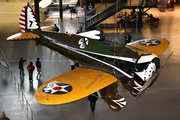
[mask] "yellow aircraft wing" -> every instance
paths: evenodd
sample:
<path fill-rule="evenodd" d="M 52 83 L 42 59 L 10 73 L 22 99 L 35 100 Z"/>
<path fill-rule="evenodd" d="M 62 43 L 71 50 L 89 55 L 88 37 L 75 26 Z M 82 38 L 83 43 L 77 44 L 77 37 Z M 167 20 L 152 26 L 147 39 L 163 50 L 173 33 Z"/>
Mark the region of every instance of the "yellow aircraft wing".
<path fill-rule="evenodd" d="M 140 40 L 133 42 L 130 43 L 125 46 L 133 50 L 134 51 L 138 52 L 139 54 L 150 53 L 156 54 L 157 56 L 163 53 L 168 47 L 170 43 L 171 42 L 167 39 L 163 38 L 155 38 L 151 39 L 146 39 Z"/>
<path fill-rule="evenodd" d="M 113 75 L 108 74 L 108 73 L 97 70 L 85 68 L 78 68 L 61 75 L 49 80 L 39 87 L 35 95 L 37 101 L 42 104 L 50 105 L 54 105 L 72 102 L 73 101 L 78 100 L 87 96 L 111 84 L 117 81 L 117 77 L 116 79 Z"/>

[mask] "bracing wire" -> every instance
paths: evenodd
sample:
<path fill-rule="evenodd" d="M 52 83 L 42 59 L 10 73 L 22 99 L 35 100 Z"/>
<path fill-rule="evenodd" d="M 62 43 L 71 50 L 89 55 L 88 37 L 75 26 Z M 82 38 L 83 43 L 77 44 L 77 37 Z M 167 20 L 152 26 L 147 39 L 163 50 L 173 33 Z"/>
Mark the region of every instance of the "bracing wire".
<path fill-rule="evenodd" d="M 136 24 L 136 38 L 135 38 L 137 41 L 137 34 L 138 30 L 139 18 L 138 19 L 138 20 Z M 138 0 L 137 1 L 137 10 L 138 8 Z M 139 16 L 137 12 L 138 18 Z M 142 3 L 141 1 L 140 3 Z M 142 1 L 143 1 L 144 0 L 142 0 Z M 140 11 L 139 12 L 140 14 Z"/>
<path fill-rule="evenodd" d="M 115 40 L 117 36 L 117 16 L 118 8 L 118 4 L 119 0 L 117 0 L 116 3 L 116 8 L 115 21 L 116 22 L 115 29 L 115 37 L 114 42 L 117 42 Z M 114 52 L 115 50 L 115 45 L 114 47 Z M 115 56 L 115 51 L 114 54 Z"/>

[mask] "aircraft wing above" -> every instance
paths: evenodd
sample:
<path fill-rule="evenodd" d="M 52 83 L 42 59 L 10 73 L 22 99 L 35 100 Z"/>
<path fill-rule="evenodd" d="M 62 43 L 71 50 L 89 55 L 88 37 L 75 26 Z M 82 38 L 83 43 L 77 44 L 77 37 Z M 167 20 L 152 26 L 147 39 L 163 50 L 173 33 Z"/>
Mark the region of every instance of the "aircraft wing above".
<path fill-rule="evenodd" d="M 163 53 L 168 47 L 170 43 L 171 42 L 167 39 L 163 38 L 158 38 L 154 39 L 146 39 L 140 40 L 133 42 L 130 43 L 125 46 L 133 50 L 134 51 L 138 52 L 139 54 L 150 53 L 156 54 L 157 56 Z"/>
<path fill-rule="evenodd" d="M 117 77 L 116 79 L 114 76 L 102 71 L 92 69 L 84 68 L 78 68 L 58 76 L 54 78 L 49 80 L 39 87 L 37 91 L 36 92 L 35 96 L 38 102 L 42 104 L 51 105 L 61 104 L 71 102 L 77 100 L 78 100 L 87 96 L 117 81 Z"/>
<path fill-rule="evenodd" d="M 67 5 L 69 7 L 75 7 L 77 3 L 78 0 L 68 0 L 70 1 L 65 1 L 64 0 L 63 5 Z"/>
<path fill-rule="evenodd" d="M 55 2 L 52 0 L 42 0 L 39 2 L 39 6 L 40 8 L 53 7 L 58 7 L 59 3 L 59 0 L 54 0 L 57 2 Z M 65 5 L 68 7 L 75 7 L 77 3 L 78 0 L 65 0 L 62 2 L 64 6 Z M 34 3 L 32 3 L 32 6 L 34 6 Z"/>
<path fill-rule="evenodd" d="M 39 7 L 42 8 L 44 8 L 48 6 L 52 3 L 52 0 L 41 0 L 39 3 Z"/>

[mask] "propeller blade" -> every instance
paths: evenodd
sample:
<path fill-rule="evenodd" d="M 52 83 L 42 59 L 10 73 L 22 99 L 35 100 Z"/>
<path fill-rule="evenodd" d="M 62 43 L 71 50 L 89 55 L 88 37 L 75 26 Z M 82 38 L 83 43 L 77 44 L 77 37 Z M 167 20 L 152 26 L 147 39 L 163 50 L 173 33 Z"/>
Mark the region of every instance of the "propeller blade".
<path fill-rule="evenodd" d="M 155 82 L 160 72 L 167 61 L 171 56 L 173 53 L 174 52 L 172 52 L 161 66 L 155 73 L 154 75 L 149 78 L 149 79 L 143 86 L 139 92 L 138 97 L 137 95 L 137 99 L 141 97 L 141 96 L 149 86 L 153 84 L 153 82 Z"/>
<path fill-rule="evenodd" d="M 170 58 L 174 51 L 173 51 L 165 61 L 161 66 L 160 68 L 162 69 L 162 68 L 165 64 L 169 58 Z"/>
<path fill-rule="evenodd" d="M 149 78 L 149 79 L 143 86 L 139 92 L 138 97 L 137 95 L 137 99 L 141 97 L 141 96 L 150 85 L 156 80 L 158 76 L 160 71 L 157 71 L 154 75 Z M 158 70 L 159 70 L 159 69 L 158 68 Z"/>

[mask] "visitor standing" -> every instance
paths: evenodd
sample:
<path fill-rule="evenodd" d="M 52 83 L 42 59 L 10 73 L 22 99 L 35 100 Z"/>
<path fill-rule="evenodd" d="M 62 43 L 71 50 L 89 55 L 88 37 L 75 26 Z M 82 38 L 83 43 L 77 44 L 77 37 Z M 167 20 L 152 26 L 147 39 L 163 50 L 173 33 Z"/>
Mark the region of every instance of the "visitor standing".
<path fill-rule="evenodd" d="M 29 62 L 31 63 L 27 66 L 27 69 L 29 73 L 29 79 L 31 83 L 33 80 L 33 72 L 35 68 L 33 64 L 33 62 Z"/>
<path fill-rule="evenodd" d="M 21 56 L 19 63 L 20 75 L 21 77 L 21 75 L 24 76 L 25 74 L 24 75 L 24 70 L 23 63 L 27 60 L 24 60 Z"/>
<path fill-rule="evenodd" d="M 37 80 L 39 75 L 41 78 L 41 65 L 40 58 L 37 58 L 36 65 L 37 71 L 38 73 L 36 77 L 37 77 Z"/>

